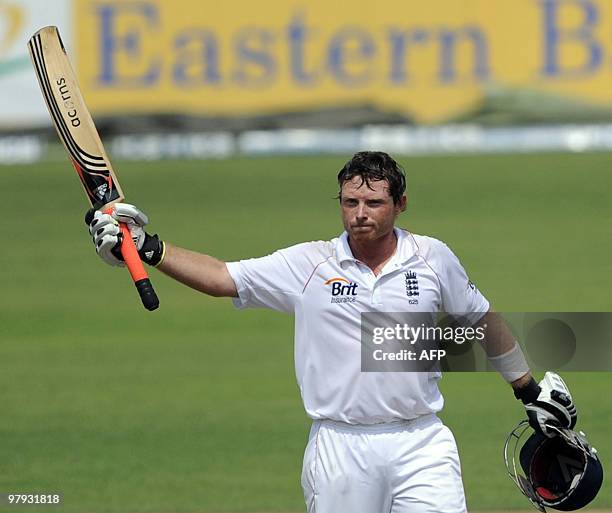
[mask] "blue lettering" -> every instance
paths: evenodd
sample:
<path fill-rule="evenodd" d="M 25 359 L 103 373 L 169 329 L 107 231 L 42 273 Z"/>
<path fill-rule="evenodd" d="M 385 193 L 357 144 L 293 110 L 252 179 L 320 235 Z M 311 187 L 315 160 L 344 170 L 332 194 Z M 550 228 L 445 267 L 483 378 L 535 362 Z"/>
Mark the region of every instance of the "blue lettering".
<path fill-rule="evenodd" d="M 539 0 L 542 9 L 543 23 L 544 46 L 543 65 L 540 71 L 543 76 L 564 78 L 586 76 L 596 71 L 603 62 L 603 49 L 600 43 L 593 37 L 593 30 L 597 24 L 599 15 L 597 7 L 591 0 Z M 570 68 L 561 66 L 561 47 L 568 44 L 579 45 L 585 49 L 585 59 L 582 65 Z M 562 5 L 571 5 L 581 10 L 584 14 L 583 23 L 577 27 L 562 29 L 559 25 L 559 10 Z"/>
<path fill-rule="evenodd" d="M 160 73 L 160 64 L 159 59 L 152 60 L 148 68 L 139 75 L 127 76 L 119 76 L 116 67 L 116 60 L 118 52 L 124 52 L 136 65 L 141 59 L 140 45 L 142 34 L 134 28 L 122 35 L 116 34 L 116 21 L 118 17 L 126 13 L 134 14 L 145 21 L 152 30 L 158 29 L 158 13 L 155 5 L 146 3 L 118 3 L 116 4 L 103 4 L 97 8 L 101 26 L 100 30 L 101 68 L 98 79 L 101 83 L 125 87 L 137 87 L 151 84 L 158 80 Z"/>
<path fill-rule="evenodd" d="M 391 52 L 389 77 L 392 83 L 401 84 L 406 82 L 408 78 L 406 67 L 408 48 L 411 43 L 418 44 L 422 44 L 428 42 L 429 34 L 426 30 L 415 28 L 416 29 L 406 30 L 391 29 L 389 32 L 390 48 Z"/>
<path fill-rule="evenodd" d="M 332 38 L 329 44 L 328 62 L 330 71 L 338 82 L 348 86 L 358 86 L 366 84 L 371 78 L 370 64 L 376 52 L 376 47 L 371 35 L 360 27 L 352 27 L 342 29 L 336 34 Z M 358 71 L 354 69 L 356 65 L 361 69 Z"/>
<path fill-rule="evenodd" d="M 333 282 L 332 285 L 332 296 L 336 296 L 340 294 L 341 292 L 342 284 L 339 282 Z"/>
<path fill-rule="evenodd" d="M 251 28 L 242 30 L 236 35 L 235 46 L 237 61 L 237 67 L 233 75 L 234 80 L 238 83 L 246 87 L 260 87 L 268 84 L 274 77 L 276 73 L 276 64 L 271 48 L 275 39 L 273 33 L 262 28 Z"/>
<path fill-rule="evenodd" d="M 204 83 L 217 84 L 222 80 L 219 69 L 219 46 L 215 34 L 205 29 L 190 29 L 182 32 L 175 40 L 175 47 L 178 53 L 174 68 L 174 78 L 178 84 L 188 86 L 200 85 Z"/>
<path fill-rule="evenodd" d="M 316 72 L 308 72 L 306 69 L 306 44 L 310 36 L 309 29 L 306 25 L 302 15 L 296 15 L 289 25 L 287 31 L 289 47 L 289 57 L 290 69 L 293 80 L 302 85 L 309 85 L 313 84 L 317 76 Z"/>
<path fill-rule="evenodd" d="M 357 295 L 356 291 L 358 284 L 352 282 L 348 284 L 344 285 L 340 282 L 332 282 L 332 296 L 345 295 Z"/>
<path fill-rule="evenodd" d="M 449 83 L 455 81 L 457 77 L 456 63 L 457 43 L 460 39 L 466 39 L 471 41 L 473 49 L 473 59 L 474 65 L 472 73 L 473 78 L 482 80 L 489 76 L 488 48 L 487 38 L 480 28 L 472 26 L 467 26 L 459 29 L 441 29 L 439 33 L 440 47 L 440 56 L 439 79 L 443 82 Z"/>

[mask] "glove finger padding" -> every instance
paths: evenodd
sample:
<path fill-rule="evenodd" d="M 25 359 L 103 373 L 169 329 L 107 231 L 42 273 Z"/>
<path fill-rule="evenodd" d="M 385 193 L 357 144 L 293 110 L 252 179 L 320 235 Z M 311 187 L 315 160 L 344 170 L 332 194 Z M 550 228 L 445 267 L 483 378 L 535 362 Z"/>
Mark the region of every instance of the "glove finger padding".
<path fill-rule="evenodd" d="M 117 221 L 110 215 L 97 211 L 89 211 L 86 216 L 86 220 L 90 220 L 89 229 L 97 254 L 108 264 L 112 266 L 125 266 L 120 251 L 121 240 L 122 238 L 121 231 Z"/>
<path fill-rule="evenodd" d="M 148 222 L 148 217 L 134 205 L 118 203 L 112 206 L 112 214 L 107 214 L 90 208 L 85 217 L 97 252 L 106 263 L 115 266 L 124 266 L 123 257 L 121 253 L 121 242 L 123 237 L 119 223 L 125 223 L 129 230 L 141 260 L 150 265 L 157 266 L 163 259 L 165 252 L 165 245 L 157 235 L 148 235 L 143 228 Z"/>
<path fill-rule="evenodd" d="M 113 207 L 113 217 L 120 222 L 136 225 L 142 228 L 143 227 L 148 224 L 148 216 L 134 205 L 123 203 L 116 203 Z"/>
<path fill-rule="evenodd" d="M 556 435 L 555 431 L 548 428 L 549 424 L 562 428 L 574 429 L 577 419 L 577 412 L 573 402 L 572 397 L 565 383 L 560 376 L 552 372 L 547 372 L 544 378 L 539 385 L 541 390 L 536 400 L 525 405 L 530 424 L 535 429 L 550 437 Z"/>
<path fill-rule="evenodd" d="M 125 264 L 123 260 L 119 258 L 120 255 L 121 233 L 117 236 L 113 236 L 107 235 L 100 238 L 96 244 L 96 249 L 98 254 L 104 261 L 110 265 L 123 267 Z"/>
<path fill-rule="evenodd" d="M 89 223 L 89 231 L 93 238 L 96 232 L 108 226 L 114 226 L 118 227 L 117 221 L 110 215 L 104 213 L 100 211 L 94 211 Z"/>
<path fill-rule="evenodd" d="M 143 212 L 133 205 L 124 203 L 116 203 L 113 207 L 112 217 L 119 222 L 126 224 L 129 230 L 137 250 L 141 250 L 143 246 L 146 236 L 146 234 L 143 228 L 148 222 L 148 217 Z"/>

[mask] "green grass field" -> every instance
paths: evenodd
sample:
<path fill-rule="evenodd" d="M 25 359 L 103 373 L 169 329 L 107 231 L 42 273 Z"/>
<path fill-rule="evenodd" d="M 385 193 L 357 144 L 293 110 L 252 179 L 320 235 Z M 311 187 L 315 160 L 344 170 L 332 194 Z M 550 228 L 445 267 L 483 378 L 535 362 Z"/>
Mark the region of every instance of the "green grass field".
<path fill-rule="evenodd" d="M 303 512 L 299 473 L 308 427 L 293 374 L 292 318 L 270 311 L 235 312 L 230 301 L 208 298 L 151 272 L 162 303 L 155 313 L 144 312 L 125 271 L 107 267 L 95 256 L 83 220 L 85 201 L 68 163 L 0 168 L 2 187 L 0 273 L 0 491 L 62 491 L 66 504 L 50 511 L 81 512 Z M 611 310 L 611 226 L 612 157 L 608 154 L 550 155 L 400 158 L 408 172 L 409 206 L 400 225 L 445 240 L 461 258 L 472 278 L 500 311 L 602 311 Z M 335 174 L 347 157 L 309 157 L 190 162 L 116 163 L 129 198 L 149 214 L 152 230 L 168 241 L 228 260 L 257 256 L 300 241 L 332 238 L 342 230 L 337 209 Z M 470 510 L 529 508 L 527 503 L 504 474 L 501 451 L 505 435 L 522 415 L 522 409 L 499 377 L 493 374 L 448 374 L 441 383 L 448 402 L 442 416 L 458 438 Z M 608 469 L 612 467 L 612 443 L 608 435 L 612 419 L 611 374 L 575 373 L 566 375 L 581 414 L 580 426 L 586 430 Z M 612 495 L 607 482 L 594 507 L 612 507 Z"/>

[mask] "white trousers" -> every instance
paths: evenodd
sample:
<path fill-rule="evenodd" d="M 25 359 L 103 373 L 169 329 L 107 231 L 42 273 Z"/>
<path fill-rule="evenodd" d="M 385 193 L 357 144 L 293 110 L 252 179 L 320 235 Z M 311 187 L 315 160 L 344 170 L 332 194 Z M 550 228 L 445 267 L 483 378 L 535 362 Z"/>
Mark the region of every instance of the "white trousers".
<path fill-rule="evenodd" d="M 313 422 L 305 453 L 301 480 L 308 513 L 466 513 L 466 508 L 458 453 L 453 434 L 433 413 L 414 420 L 377 425 L 354 425 L 326 420 Z"/>

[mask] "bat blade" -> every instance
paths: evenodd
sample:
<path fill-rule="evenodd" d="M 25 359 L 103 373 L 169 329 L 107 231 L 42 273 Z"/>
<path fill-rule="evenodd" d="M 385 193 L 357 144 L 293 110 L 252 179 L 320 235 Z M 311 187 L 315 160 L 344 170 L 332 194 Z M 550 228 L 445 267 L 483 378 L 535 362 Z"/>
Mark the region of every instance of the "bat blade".
<path fill-rule="evenodd" d="M 60 138 L 80 179 L 90 204 L 98 210 L 125 199 L 123 193 L 82 95 L 75 74 L 60 37 L 57 27 L 49 26 L 37 31 L 28 42 L 29 50 L 43 96 L 53 122 Z"/>
<path fill-rule="evenodd" d="M 123 200 L 124 196 L 106 153 L 93 121 L 84 101 L 73 69 L 62 42 L 57 27 L 49 26 L 41 29 L 34 34 L 27 44 L 42 93 L 53 123 L 75 169 L 91 205 L 98 210 L 112 211 L 112 205 Z M 122 235 L 121 253 L 134 282 L 144 306 L 149 310 L 158 309 L 159 301 L 142 263 L 127 226 L 121 222 L 120 226 Z"/>

